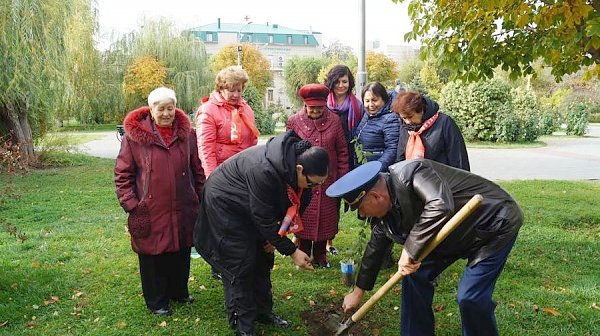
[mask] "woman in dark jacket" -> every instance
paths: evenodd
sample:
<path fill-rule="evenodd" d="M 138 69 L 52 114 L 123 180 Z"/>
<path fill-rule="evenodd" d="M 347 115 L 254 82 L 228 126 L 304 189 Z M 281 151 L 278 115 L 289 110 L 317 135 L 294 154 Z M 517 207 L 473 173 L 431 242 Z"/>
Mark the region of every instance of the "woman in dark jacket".
<path fill-rule="evenodd" d="M 384 86 L 378 82 L 371 82 L 366 85 L 362 92 L 362 98 L 364 109 L 363 117 L 354 131 L 354 136 L 361 148 L 363 156 L 369 161 L 380 161 L 382 164 L 382 171 L 386 171 L 388 166 L 395 162 L 399 136 L 399 118 L 390 110 L 391 100 Z M 355 162 L 355 166 L 364 162 Z"/>
<path fill-rule="evenodd" d="M 398 94 L 397 98 L 393 101 L 391 109 L 401 118 L 401 124 L 396 161 L 400 161 L 418 158 L 427 158 L 457 168 L 469 171 L 470 167 L 465 143 L 459 128 L 451 117 L 439 111 L 439 107 L 437 103 L 415 91 L 406 91 Z"/>
<path fill-rule="evenodd" d="M 143 294 L 148 308 L 156 315 L 171 315 L 169 301 L 192 302 L 193 298 L 189 294 L 187 286 L 189 275 L 193 228 L 198 212 L 199 202 L 205 178 L 198 156 L 195 136 L 188 117 L 184 112 L 176 108 L 176 97 L 173 90 L 162 87 L 152 91 L 148 97 L 149 106 L 139 108 L 129 113 L 124 120 L 125 137 L 123 139 L 114 170 L 117 196 L 122 207 L 128 214 L 128 227 L 131 237 L 132 248 L 138 254 Z"/>
<path fill-rule="evenodd" d="M 289 322 L 273 314 L 270 272 L 274 262 L 274 249 L 278 250 L 281 254 L 291 256 L 295 265 L 308 269 L 312 269 L 308 255 L 297 248 L 285 234 L 301 230 L 301 213 L 310 201 L 310 192 L 301 193 L 303 189 L 309 189 L 323 183 L 327 179 L 329 163 L 327 152 L 321 147 L 312 147 L 308 141 L 303 141 L 292 131 L 270 139 L 265 145 L 254 146 L 235 155 L 216 168 L 207 182 L 204 190 L 202 206 L 194 231 L 194 245 L 206 261 L 222 274 L 225 298 L 230 326 L 237 330 L 237 335 L 254 335 L 254 321 L 272 323 L 282 327 L 289 327 Z"/>

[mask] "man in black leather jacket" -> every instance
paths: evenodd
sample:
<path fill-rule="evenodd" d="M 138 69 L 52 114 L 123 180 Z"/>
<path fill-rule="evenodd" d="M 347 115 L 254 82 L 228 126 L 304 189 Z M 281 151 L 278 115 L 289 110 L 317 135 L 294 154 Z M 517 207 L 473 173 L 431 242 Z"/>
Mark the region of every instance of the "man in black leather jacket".
<path fill-rule="evenodd" d="M 349 311 L 359 306 L 365 291 L 373 288 L 387 244 L 391 241 L 405 245 L 397 266 L 404 277 L 402 282 L 401 335 L 435 335 L 432 305 L 434 287 L 431 282 L 436 276 L 458 259 L 467 259 L 468 263 L 459 282 L 457 298 L 461 314 L 463 335 L 498 335 L 494 311 L 496 304 L 492 299 L 494 287 L 517 237 L 518 231 L 523 221 L 523 214 L 515 200 L 497 184 L 469 172 L 426 159 L 416 159 L 400 162 L 389 167 L 389 173 L 379 173 L 377 162 L 370 162 L 351 171 L 328 188 L 326 194 L 331 197 L 342 197 L 360 216 L 382 218 L 381 224 L 373 227 L 371 238 L 365 250 L 354 290 L 344 298 L 343 309 Z M 483 195 L 482 205 L 421 262 L 417 261 L 425 247 L 448 220 L 475 194 Z"/>

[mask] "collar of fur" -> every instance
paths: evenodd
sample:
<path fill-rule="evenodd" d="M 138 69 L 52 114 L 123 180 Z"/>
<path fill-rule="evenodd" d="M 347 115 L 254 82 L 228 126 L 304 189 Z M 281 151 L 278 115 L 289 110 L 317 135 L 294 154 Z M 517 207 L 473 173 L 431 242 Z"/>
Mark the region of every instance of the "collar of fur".
<path fill-rule="evenodd" d="M 144 106 L 129 112 L 125 118 L 123 123 L 126 135 L 132 141 L 142 144 L 147 144 L 160 143 L 158 133 L 153 130 L 150 111 L 150 107 Z M 188 137 L 191 129 L 191 123 L 187 115 L 180 109 L 175 109 L 175 115 L 173 135 L 174 136 L 183 141 Z"/>

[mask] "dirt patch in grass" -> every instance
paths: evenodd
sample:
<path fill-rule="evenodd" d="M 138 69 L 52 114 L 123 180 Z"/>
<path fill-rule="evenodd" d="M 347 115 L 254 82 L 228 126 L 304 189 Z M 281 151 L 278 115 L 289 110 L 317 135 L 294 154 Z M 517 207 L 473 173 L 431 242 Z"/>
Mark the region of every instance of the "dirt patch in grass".
<path fill-rule="evenodd" d="M 350 318 L 351 314 L 343 314 L 341 307 L 342 303 L 339 298 L 333 299 L 331 298 L 324 297 L 319 301 L 323 302 L 310 307 L 312 309 L 301 312 L 302 319 L 306 326 L 309 335 L 314 336 L 329 336 L 335 334 L 335 330 L 331 330 L 327 327 L 330 316 L 341 316 L 337 319 L 340 324 Z M 355 324 L 350 327 L 345 335 L 350 336 L 376 336 L 380 334 L 380 327 L 370 320 L 368 313 L 364 319 Z M 330 327 L 333 328 L 332 323 L 329 323 Z"/>

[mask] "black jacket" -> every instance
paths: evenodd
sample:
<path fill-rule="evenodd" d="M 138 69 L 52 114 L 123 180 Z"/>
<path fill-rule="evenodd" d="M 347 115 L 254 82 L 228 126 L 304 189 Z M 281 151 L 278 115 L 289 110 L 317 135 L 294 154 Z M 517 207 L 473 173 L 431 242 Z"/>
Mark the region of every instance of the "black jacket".
<path fill-rule="evenodd" d="M 260 145 L 249 148 L 231 157 L 218 167 L 209 177 L 205 185 L 200 213 L 194 229 L 194 245 L 203 258 L 231 281 L 238 275 L 247 271 L 254 263 L 256 244 L 263 244 L 267 241 L 274 245 L 279 252 L 285 255 L 291 254 L 297 249 L 290 239 L 278 236 L 279 222 L 284 216 L 287 209 L 291 204 L 288 198 L 286 184 L 297 188 L 295 143 L 301 141 L 294 132 L 288 132 L 283 135 L 272 138 L 264 145 Z M 302 211 L 310 201 L 310 191 L 302 194 Z"/>
<path fill-rule="evenodd" d="M 438 118 L 432 126 L 421 134 L 421 138 L 425 148 L 425 158 L 429 159 L 469 171 L 470 167 L 464 139 L 458 127 L 451 117 L 445 114 L 440 112 Z M 408 130 L 418 130 L 421 125 L 408 125 L 400 120 L 400 128 L 398 145 L 397 150 L 396 162 L 406 160 L 405 151 L 409 136 Z M 423 115 L 423 121 L 427 120 L 440 110 L 437 102 L 425 97 L 426 110 Z"/>
<path fill-rule="evenodd" d="M 400 162 L 389 167 L 390 172 L 386 177 L 392 201 L 392 208 L 379 224 L 374 227 L 362 260 L 362 266 L 358 275 L 357 286 L 366 290 L 372 289 L 383 258 L 385 248 L 391 240 L 403 244 L 410 256 L 417 260 L 427 244 L 451 217 L 476 194 L 480 194 L 484 197 L 481 206 L 472 214 L 430 254 L 429 258 L 438 259 L 447 259 L 468 258 L 469 265 L 473 265 L 502 249 L 517 233 L 523 221 L 523 213 L 514 199 L 498 185 L 477 175 L 426 159 L 418 159 Z"/>

